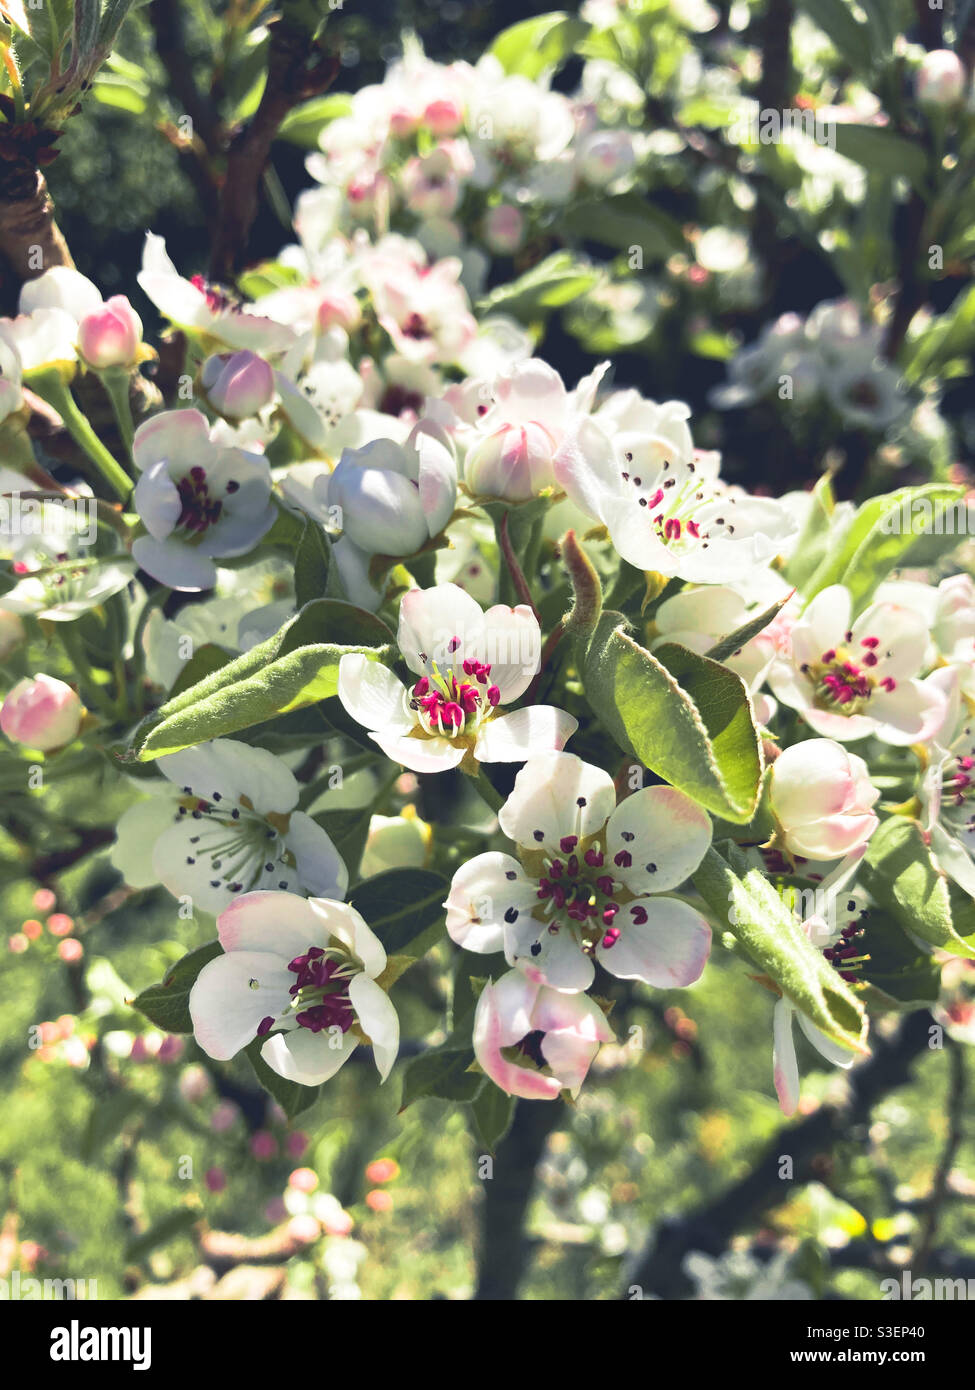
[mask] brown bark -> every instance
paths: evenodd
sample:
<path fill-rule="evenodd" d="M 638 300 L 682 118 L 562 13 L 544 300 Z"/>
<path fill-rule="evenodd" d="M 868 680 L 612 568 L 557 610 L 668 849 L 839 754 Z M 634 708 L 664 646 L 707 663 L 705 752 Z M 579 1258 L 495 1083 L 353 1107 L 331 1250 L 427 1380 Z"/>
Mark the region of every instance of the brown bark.
<path fill-rule="evenodd" d="M 28 170 L 4 170 L 0 183 L 0 252 L 22 282 L 31 279 L 54 266 L 74 266 L 66 241 L 55 220 L 53 203 L 43 173 L 35 167 Z"/>

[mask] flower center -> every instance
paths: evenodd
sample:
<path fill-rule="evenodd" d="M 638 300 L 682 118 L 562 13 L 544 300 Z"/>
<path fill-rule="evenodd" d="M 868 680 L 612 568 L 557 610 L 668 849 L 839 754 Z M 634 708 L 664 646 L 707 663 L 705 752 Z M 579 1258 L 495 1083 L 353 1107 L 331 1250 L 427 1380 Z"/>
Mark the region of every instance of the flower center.
<path fill-rule="evenodd" d="M 658 540 L 670 546 L 683 541 L 682 549 L 698 541 L 706 548 L 713 533 L 720 532 L 733 536 L 735 527 L 722 516 L 703 523 L 699 517 L 703 506 L 714 502 L 701 488 L 694 461 L 683 465 L 666 458 L 652 479 L 630 468 L 622 470 L 621 477 L 631 488 L 637 505 L 645 511 Z M 630 451 L 623 455 L 626 464 L 632 464 L 635 458 Z M 728 498 L 729 506 L 734 504 L 734 499 Z"/>
<path fill-rule="evenodd" d="M 490 681 L 491 666 L 472 659 L 465 659 L 459 672 L 448 666 L 443 674 L 434 661 L 431 673 L 420 678 L 408 693 L 408 706 L 423 731 L 432 736 L 445 736 L 453 738 L 474 732 L 500 702 L 500 689 Z M 447 648 L 452 652 L 459 648 L 460 640 L 455 636 Z"/>
<path fill-rule="evenodd" d="M 177 485 L 182 507 L 181 512 L 175 527 L 196 533 L 201 536 L 211 526 L 219 521 L 223 507 L 222 500 L 211 497 L 205 468 L 198 465 L 193 467 L 179 481 Z M 234 490 L 229 483 L 228 490 Z"/>
<path fill-rule="evenodd" d="M 210 887 L 219 888 L 223 883 L 235 894 L 261 887 L 288 890 L 293 888 L 296 861 L 285 841 L 289 818 L 272 813 L 267 817 L 260 816 L 248 806 L 223 806 L 223 794 L 213 791 L 210 801 L 198 798 L 187 785 L 178 808 L 178 817 L 201 822 L 198 833 L 189 837 L 187 863 L 189 867 L 210 867 Z"/>
<path fill-rule="evenodd" d="M 629 919 L 638 924 L 646 923 L 647 913 L 644 905 L 632 901 L 633 895 L 613 874 L 613 867 L 629 867 L 632 863 L 630 850 L 619 850 L 612 861 L 608 860 L 604 837 L 602 832 L 597 836 L 581 841 L 574 834 L 562 838 L 560 848 L 564 857 L 545 856 L 537 890 L 540 905 L 532 915 L 545 924 L 548 933 L 555 936 L 564 926 L 580 938 L 581 950 L 591 955 L 599 944 L 608 950 L 616 943 Z M 531 954 L 541 954 L 541 945 L 536 943 Z"/>
<path fill-rule="evenodd" d="M 289 963 L 288 970 L 297 976 L 289 991 L 292 1003 L 285 1016 L 291 1014 L 298 1026 L 314 1033 L 337 1027 L 344 1034 L 355 1022 L 355 1013 L 348 995 L 349 982 L 356 970 L 339 949 L 327 949 L 315 946 Z M 265 1016 L 258 1025 L 257 1036 L 265 1036 L 278 1021 L 272 1016 Z"/>
<path fill-rule="evenodd" d="M 890 675 L 879 679 L 871 671 L 882 659 L 877 653 L 880 643 L 880 638 L 868 635 L 860 640 L 860 652 L 851 652 L 846 646 L 824 651 L 818 663 L 805 663 L 799 668 L 815 686 L 814 702 L 818 708 L 851 716 L 862 712 L 877 688 L 892 692 L 896 689 L 896 682 Z M 846 634 L 846 643 L 854 641 L 852 631 Z"/>

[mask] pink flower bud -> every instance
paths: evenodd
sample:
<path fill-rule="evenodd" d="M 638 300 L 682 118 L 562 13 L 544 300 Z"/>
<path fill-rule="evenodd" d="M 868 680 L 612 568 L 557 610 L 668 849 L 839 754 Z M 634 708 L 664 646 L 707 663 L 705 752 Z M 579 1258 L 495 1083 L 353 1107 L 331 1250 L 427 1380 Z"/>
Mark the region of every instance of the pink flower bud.
<path fill-rule="evenodd" d="M 632 135 L 625 131 L 611 130 L 596 130 L 584 141 L 579 156 L 579 167 L 581 175 L 586 182 L 597 187 L 604 187 L 633 169 L 636 159 Z"/>
<path fill-rule="evenodd" d="M 232 354 L 222 354 L 207 358 L 201 370 L 201 381 L 213 409 L 229 419 L 243 419 L 255 415 L 273 400 L 275 386 L 272 368 L 265 360 L 250 350 L 242 350 Z"/>
<path fill-rule="evenodd" d="M 467 456 L 464 471 L 468 488 L 476 496 L 500 497 L 510 501 L 525 501 L 535 496 L 555 482 L 552 466 L 554 443 L 548 432 L 536 422 L 523 425 L 505 425 L 472 447 Z"/>
<path fill-rule="evenodd" d="M 516 207 L 504 203 L 488 210 L 483 221 L 483 233 L 485 241 L 490 250 L 500 255 L 513 253 L 519 249 L 523 243 L 525 232 L 525 219 L 523 213 Z"/>
<path fill-rule="evenodd" d="M 42 751 L 57 749 L 71 742 L 76 736 L 80 727 L 83 709 L 80 699 L 70 686 L 55 678 L 38 673 L 33 680 L 26 678 L 18 683 L 8 694 L 0 711 L 0 728 L 11 740 Z"/>
<path fill-rule="evenodd" d="M 105 301 L 101 307 L 85 315 L 79 323 L 78 339 L 81 355 L 88 364 L 97 369 L 131 366 L 135 364 L 143 332 L 142 321 L 124 295 L 116 295 Z"/>
<path fill-rule="evenodd" d="M 772 811 L 783 832 L 786 847 L 793 853 L 810 859 L 836 859 L 848 854 L 868 840 L 880 822 L 871 809 L 880 793 L 871 783 L 867 766 L 863 760 L 832 739 L 810 739 L 784 750 L 771 766 L 770 803 Z"/>
<path fill-rule="evenodd" d="M 957 105 L 963 97 L 967 83 L 965 67 L 959 57 L 951 50 L 941 49 L 927 53 L 918 68 L 915 87 L 917 99 L 920 105 L 936 108 L 945 108 Z"/>
<path fill-rule="evenodd" d="M 423 121 L 435 136 L 449 136 L 457 133 L 463 124 L 463 113 L 460 106 L 456 101 L 448 99 L 437 99 L 427 105 L 423 114 Z"/>

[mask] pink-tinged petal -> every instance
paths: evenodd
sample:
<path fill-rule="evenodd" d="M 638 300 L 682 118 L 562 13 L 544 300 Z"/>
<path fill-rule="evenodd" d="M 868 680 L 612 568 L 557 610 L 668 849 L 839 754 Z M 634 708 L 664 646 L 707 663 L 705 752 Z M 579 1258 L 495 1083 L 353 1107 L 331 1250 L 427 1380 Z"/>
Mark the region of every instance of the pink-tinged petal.
<path fill-rule="evenodd" d="M 932 682 L 928 681 L 905 681 L 898 684 L 893 692 L 876 691 L 870 702 L 870 709 L 877 719 L 876 734 L 878 738 L 895 746 L 905 746 L 925 742 L 938 736 L 944 726 L 948 710 L 948 701 L 941 686 Z"/>
<path fill-rule="evenodd" d="M 186 470 L 198 463 L 207 463 L 213 450 L 208 422 L 199 410 L 189 409 L 161 412 L 138 427 L 133 440 L 133 460 L 140 471 L 161 460 L 171 463 L 185 464 Z"/>
<path fill-rule="evenodd" d="M 704 918 L 685 903 L 669 898 L 642 899 L 636 906 L 647 913 L 647 922 L 634 921 L 629 905 L 623 907 L 613 923 L 622 933 L 609 949 L 600 943 L 595 950 L 600 964 L 610 973 L 621 979 L 638 979 L 657 988 L 686 988 L 700 977 L 708 958 L 711 942 L 711 930 Z"/>
<path fill-rule="evenodd" d="M 188 1004 L 197 1043 L 207 1055 L 217 1060 L 228 1060 L 257 1037 L 257 1026 L 268 1016 L 275 1018 L 291 1004 L 288 991 L 294 979 L 281 956 L 265 951 L 241 950 L 215 958 L 204 966 L 191 989 Z"/>
<path fill-rule="evenodd" d="M 775 1006 L 773 1016 L 773 1073 L 775 1088 L 782 1112 L 787 1116 L 793 1115 L 799 1103 L 800 1087 L 798 1067 L 792 1031 L 793 1008 L 785 999 L 779 999 Z"/>
<path fill-rule="evenodd" d="M 572 1033 L 588 1042 L 611 1042 L 615 1035 L 604 1013 L 591 997 L 585 993 L 568 994 L 555 992 L 550 989 L 540 989 L 531 1011 L 531 1028 L 546 1033 Z"/>
<path fill-rule="evenodd" d="M 470 860 L 455 872 L 445 905 L 447 932 L 456 944 L 475 953 L 490 954 L 504 949 L 506 925 L 505 915 L 529 914 L 537 903 L 537 885 L 526 878 L 518 861 L 509 855 L 497 852 L 487 852 Z"/>
<path fill-rule="evenodd" d="M 326 898 L 343 898 L 348 887 L 348 870 L 328 834 L 307 814 L 295 811 L 291 813 L 285 843 L 295 856 L 297 873 L 302 886 L 311 896 Z"/>
<path fill-rule="evenodd" d="M 879 818 L 872 813 L 852 816 L 832 816 L 827 819 L 790 831 L 788 837 L 788 844 L 792 852 L 811 860 L 827 860 L 834 859 L 845 853 L 850 846 L 864 842 L 870 838 L 879 824 Z"/>
<path fill-rule="evenodd" d="M 479 604 L 464 590 L 451 582 L 422 590 L 416 587 L 403 596 L 400 606 L 397 640 L 401 651 L 410 669 L 418 675 L 430 670 L 434 661 L 442 670 L 447 667 L 459 668 L 472 647 L 478 646 L 483 633 L 484 617 Z"/>
<path fill-rule="evenodd" d="M 503 605 L 496 605 L 485 611 L 482 637 L 468 654 L 491 666 L 491 682 L 499 688 L 501 705 L 512 703 L 527 689 L 538 670 L 541 650 L 541 634 L 537 618 L 528 605 L 519 605 L 513 608 Z"/>
<path fill-rule="evenodd" d="M 712 827 L 708 814 L 687 795 L 672 787 L 657 785 L 639 790 L 620 802 L 607 824 L 607 872 L 637 895 L 671 890 L 687 879 L 700 863 L 711 843 Z"/>
<path fill-rule="evenodd" d="M 454 512 L 457 494 L 457 470 L 456 463 L 448 448 L 427 429 L 416 429 L 412 436 L 419 460 L 418 482 L 420 498 L 430 537 L 437 536 L 446 526 Z"/>
<path fill-rule="evenodd" d="M 573 1097 L 577 1096 L 588 1073 L 590 1066 L 600 1047 L 600 1042 L 588 1040 L 574 1032 L 547 1032 L 541 1041 L 540 1050 L 548 1066 L 564 1088 L 569 1090 Z"/>
<path fill-rule="evenodd" d="M 313 946 L 325 947 L 330 944 L 329 932 L 306 898 L 296 894 L 274 890 L 259 890 L 238 896 L 217 918 L 218 937 L 227 954 L 258 951 L 275 953 L 285 964 Z"/>
<path fill-rule="evenodd" d="M 504 833 L 517 844 L 532 849 L 544 849 L 556 855 L 562 854 L 561 841 L 570 835 L 580 839 L 597 833 L 607 821 L 615 806 L 615 787 L 608 773 L 569 753 L 555 751 L 532 759 L 518 772 L 512 792 L 499 813 L 499 822 Z"/>
<path fill-rule="evenodd" d="M 411 737 L 406 734 L 392 734 L 388 736 L 372 731 L 370 735 L 390 760 L 397 762 L 409 770 L 422 773 L 429 773 L 446 771 L 459 765 L 465 756 L 465 748 L 444 737 Z"/>
<path fill-rule="evenodd" d="M 357 1046 L 358 1040 L 352 1031 L 344 1032 L 326 1030 L 316 1033 L 300 1027 L 292 1031 L 270 1037 L 261 1049 L 262 1058 L 270 1068 L 286 1079 L 303 1085 L 316 1086 L 330 1079 L 345 1062 Z"/>
<path fill-rule="evenodd" d="M 385 991 L 364 973 L 352 978 L 349 985 L 349 997 L 363 1030 L 372 1044 L 375 1062 L 382 1082 L 387 1080 L 398 1053 L 400 1032 L 397 1012 Z"/>
<path fill-rule="evenodd" d="M 578 727 L 578 721 L 571 715 L 552 706 L 531 705 L 497 718 L 492 718 L 483 726 L 475 744 L 474 757 L 481 762 L 504 762 L 525 761 L 550 751 L 560 751 Z"/>
<path fill-rule="evenodd" d="M 337 693 L 344 708 L 351 717 L 370 731 L 403 731 L 411 726 L 403 704 L 404 687 L 396 676 L 386 667 L 360 653 L 348 653 L 340 659 Z"/>
<path fill-rule="evenodd" d="M 516 1064 L 503 1057 L 502 1048 L 510 1044 L 505 1039 L 504 1023 L 496 994 L 497 986 L 488 983 L 483 989 L 476 1008 L 473 1032 L 473 1042 L 476 1059 L 485 1073 L 497 1086 L 508 1094 L 527 1099 L 555 1100 L 563 1087 L 558 1079 Z"/>

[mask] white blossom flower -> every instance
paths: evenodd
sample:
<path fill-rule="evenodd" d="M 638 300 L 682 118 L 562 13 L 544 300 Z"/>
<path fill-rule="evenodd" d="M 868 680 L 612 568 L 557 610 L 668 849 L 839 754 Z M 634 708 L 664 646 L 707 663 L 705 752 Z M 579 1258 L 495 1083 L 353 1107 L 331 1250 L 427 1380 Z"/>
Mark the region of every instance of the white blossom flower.
<path fill-rule="evenodd" d="M 781 540 L 794 526 L 779 503 L 729 488 L 718 479 L 719 456 L 694 451 L 687 425 L 688 407 L 676 401 L 657 406 L 650 402 L 626 400 L 623 410 L 612 399 L 593 416 L 582 419 L 554 455 L 554 475 L 571 500 L 606 527 L 619 554 L 637 568 L 700 583 L 731 583 L 774 558 Z"/>
<path fill-rule="evenodd" d="M 441 584 L 426 590 L 413 589 L 401 600 L 398 640 L 404 660 L 419 678 L 408 688 L 386 667 L 351 653 L 341 657 L 338 695 L 348 713 L 367 729 L 388 757 L 417 772 L 445 771 L 466 761 L 522 761 L 544 750 L 561 749 L 578 725 L 572 716 L 551 706 L 533 705 L 502 715 L 499 708 L 524 694 L 538 668 L 541 640 L 537 619 L 527 606 L 495 606 L 484 612 L 471 596 L 454 584 Z"/>
<path fill-rule="evenodd" d="M 935 679 L 917 680 L 928 644 L 928 633 L 917 611 L 894 603 L 873 603 L 853 622 L 851 593 L 843 585 L 832 585 L 815 595 L 791 630 L 791 657 L 779 657 L 771 667 L 768 680 L 778 700 L 798 711 L 816 733 L 845 743 L 872 734 L 889 744 L 904 745 L 927 741 L 936 735 L 945 720 L 947 706 L 944 693 Z"/>
<path fill-rule="evenodd" d="M 261 888 L 328 897 L 343 897 L 348 884 L 348 872 L 329 836 L 308 814 L 296 809 L 301 788 L 285 764 L 270 752 L 230 739 L 220 739 L 159 758 L 156 765 L 175 790 L 165 789 L 127 810 L 120 823 L 112 861 L 133 887 L 160 881 L 176 898 L 187 894 L 200 909 L 217 914 L 237 895 Z"/>
<path fill-rule="evenodd" d="M 833 740 L 816 738 L 803 741 L 781 751 L 770 769 L 769 796 L 770 808 L 780 827 L 786 849 L 792 853 L 813 860 L 836 859 L 848 854 L 866 842 L 879 825 L 879 819 L 872 810 L 881 793 L 871 782 L 867 763 Z"/>
<path fill-rule="evenodd" d="M 387 1080 L 399 1048 L 399 1025 L 396 1010 L 378 981 L 388 961 L 381 943 L 357 911 L 348 905 L 322 897 L 302 898 L 286 892 L 248 892 L 231 902 L 218 917 L 218 934 L 224 953 L 204 966 L 191 989 L 189 1005 L 196 1041 L 209 1057 L 227 1061 L 257 1037 L 267 1037 L 260 1054 L 270 1068 L 288 1080 L 310 1086 L 319 1085 L 337 1072 L 361 1040 L 371 1043 L 381 1080 Z"/>
<path fill-rule="evenodd" d="M 709 847 L 712 832 L 709 817 L 695 802 L 674 787 L 659 785 L 637 791 L 617 805 L 614 783 L 607 773 L 570 754 L 555 751 L 530 760 L 517 776 L 514 789 L 498 815 L 502 830 L 518 846 L 518 859 L 495 850 L 476 856 L 455 873 L 447 903 L 447 929 L 455 943 L 480 954 L 503 951 L 509 964 L 521 969 L 530 980 L 569 993 L 587 989 L 594 979 L 594 960 L 618 978 L 637 979 L 660 988 L 685 987 L 700 977 L 710 949 L 711 931 L 702 915 L 670 895 L 695 870 Z"/>
<path fill-rule="evenodd" d="M 141 474 L 134 491 L 134 503 L 149 534 L 135 540 L 132 550 L 135 561 L 153 577 L 178 590 L 193 591 L 213 587 L 218 576 L 214 558 L 243 555 L 253 549 L 271 527 L 276 514 L 271 495 L 270 465 L 263 456 L 219 444 L 203 415 L 195 409 L 162 412 L 138 427 L 133 444 L 133 460 Z"/>

